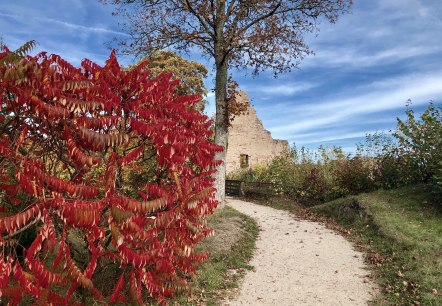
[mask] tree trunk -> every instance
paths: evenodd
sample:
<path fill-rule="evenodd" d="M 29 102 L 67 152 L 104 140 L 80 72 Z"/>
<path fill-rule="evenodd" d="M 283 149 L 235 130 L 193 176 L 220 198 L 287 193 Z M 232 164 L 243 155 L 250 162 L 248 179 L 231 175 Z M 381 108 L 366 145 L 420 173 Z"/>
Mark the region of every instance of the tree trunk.
<path fill-rule="evenodd" d="M 226 92 L 228 68 L 227 61 L 222 60 L 216 63 L 215 95 L 216 107 L 215 132 L 215 143 L 225 148 L 223 151 L 216 154 L 216 159 L 223 162 L 217 169 L 217 171 L 214 176 L 215 178 L 215 186 L 217 190 L 215 197 L 218 202 L 218 207 L 223 207 L 225 203 L 225 195 L 226 159 L 226 155 L 228 135 L 228 129 L 227 125 L 228 121 L 228 117 L 226 101 Z"/>
<path fill-rule="evenodd" d="M 215 123 L 215 143 L 225 148 L 222 152 L 218 152 L 214 158 L 223 162 L 219 165 L 215 174 L 215 185 L 216 191 L 215 198 L 218 203 L 218 207 L 221 208 L 225 206 L 225 196 L 226 158 L 226 152 L 228 144 L 228 121 L 227 102 L 226 98 L 227 92 L 227 85 L 228 63 L 223 32 L 225 20 L 225 0 L 218 0 L 216 3 L 216 17 L 214 51 L 214 56 L 216 68 L 215 87 L 216 114 Z"/>

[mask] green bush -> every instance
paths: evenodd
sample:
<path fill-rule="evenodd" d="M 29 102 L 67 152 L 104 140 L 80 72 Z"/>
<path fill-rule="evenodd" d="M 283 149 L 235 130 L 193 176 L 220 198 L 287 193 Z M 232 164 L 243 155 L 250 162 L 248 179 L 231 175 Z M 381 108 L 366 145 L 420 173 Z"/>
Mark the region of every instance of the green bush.
<path fill-rule="evenodd" d="M 439 164 L 439 166 L 433 178 L 434 185 L 433 183 L 434 190 L 435 195 L 436 193 L 436 198 L 439 205 L 442 205 L 442 161 L 440 161 Z"/>
<path fill-rule="evenodd" d="M 436 190 L 438 186 L 440 167 L 442 159 L 442 106 L 435 106 L 432 102 L 418 119 L 411 108 L 407 108 L 406 113 L 407 117 L 405 121 L 398 119 L 398 124 L 396 132 L 394 134 L 399 143 L 397 148 L 399 155 L 406 159 L 406 165 L 408 172 L 408 180 L 411 182 L 420 182 L 431 183 Z"/>

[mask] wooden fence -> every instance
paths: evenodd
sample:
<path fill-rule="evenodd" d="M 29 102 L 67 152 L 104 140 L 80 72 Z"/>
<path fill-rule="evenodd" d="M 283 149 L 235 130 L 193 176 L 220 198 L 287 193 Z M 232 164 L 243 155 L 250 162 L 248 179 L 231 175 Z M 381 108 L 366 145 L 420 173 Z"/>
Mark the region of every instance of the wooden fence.
<path fill-rule="evenodd" d="M 255 196 L 259 197 L 266 196 L 272 196 L 280 194 L 281 189 L 281 185 L 268 182 L 249 182 L 237 180 L 225 180 L 225 189 L 226 195 L 231 196 Z"/>
<path fill-rule="evenodd" d="M 243 195 L 242 187 L 243 181 L 237 180 L 226 180 L 225 183 L 225 191 L 226 195 L 231 196 L 239 196 Z"/>

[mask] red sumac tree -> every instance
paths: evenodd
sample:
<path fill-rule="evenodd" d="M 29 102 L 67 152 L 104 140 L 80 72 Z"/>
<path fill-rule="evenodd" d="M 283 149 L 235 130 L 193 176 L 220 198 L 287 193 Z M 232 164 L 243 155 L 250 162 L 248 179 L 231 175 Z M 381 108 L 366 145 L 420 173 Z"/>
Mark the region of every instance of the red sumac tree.
<path fill-rule="evenodd" d="M 32 46 L 32 42 L 13 52 L 4 47 L 0 54 L 0 94 L 1 98 L 0 123 L 0 248 L 3 256 L 0 262 L 0 298 L 14 305 L 24 302 L 46 305 L 51 303 L 57 305 L 87 303 L 87 298 L 110 303 L 127 302 L 135 305 L 143 304 L 143 299 L 150 296 L 162 303 L 175 292 L 187 288 L 186 279 L 206 256 L 195 251 L 194 244 L 212 232 L 205 226 L 204 216 L 213 212 L 215 206 L 212 174 L 219 162 L 213 158 L 221 148 L 209 141 L 211 122 L 195 108 L 200 96 L 178 96 L 173 88 L 178 84 L 166 73 L 150 79 L 145 61 L 130 69 L 121 68 L 113 51 L 103 67 L 84 59 L 80 68 L 74 67 L 59 56 L 42 53 L 35 56 L 25 55 Z M 135 170 L 145 180 L 137 191 L 128 179 Z M 111 269 L 115 272 L 101 289 L 95 281 Z"/>

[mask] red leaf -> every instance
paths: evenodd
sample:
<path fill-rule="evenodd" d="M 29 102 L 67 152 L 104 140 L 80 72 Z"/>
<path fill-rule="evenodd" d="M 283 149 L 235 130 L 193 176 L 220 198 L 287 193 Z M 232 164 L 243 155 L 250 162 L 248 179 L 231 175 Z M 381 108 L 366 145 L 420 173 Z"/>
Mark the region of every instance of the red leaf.
<path fill-rule="evenodd" d="M 120 297 L 121 292 L 124 288 L 125 284 L 125 281 L 124 272 L 119 278 L 116 284 L 110 297 L 110 301 L 113 303 L 121 302 L 125 302 L 125 297 L 123 301 L 121 295 Z"/>

